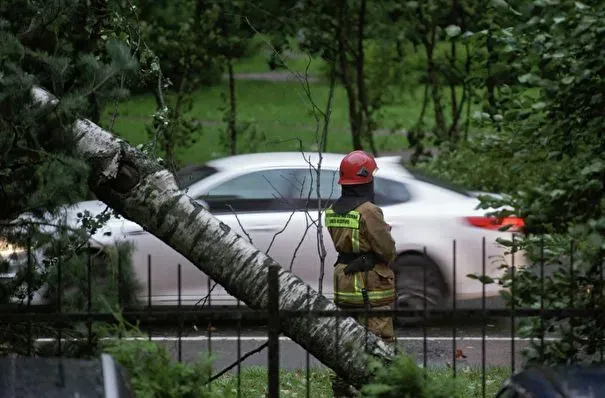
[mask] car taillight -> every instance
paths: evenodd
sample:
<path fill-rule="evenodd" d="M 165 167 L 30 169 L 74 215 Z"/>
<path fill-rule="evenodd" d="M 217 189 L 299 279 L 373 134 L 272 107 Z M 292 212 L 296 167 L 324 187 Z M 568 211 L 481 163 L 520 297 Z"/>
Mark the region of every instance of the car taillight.
<path fill-rule="evenodd" d="M 466 217 L 466 221 L 470 224 L 476 227 L 489 229 L 492 230 L 499 230 L 506 227 L 511 226 L 505 231 L 510 232 L 521 232 L 525 225 L 523 219 L 518 217 L 506 217 L 502 218 L 483 216 L 474 216 L 472 217 Z"/>

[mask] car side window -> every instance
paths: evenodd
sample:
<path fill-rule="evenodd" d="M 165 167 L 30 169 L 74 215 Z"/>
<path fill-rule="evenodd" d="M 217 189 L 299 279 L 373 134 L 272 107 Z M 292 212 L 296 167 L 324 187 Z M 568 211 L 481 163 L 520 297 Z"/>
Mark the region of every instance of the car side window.
<path fill-rule="evenodd" d="M 374 187 L 375 193 L 375 202 L 377 206 L 383 206 L 404 203 L 411 199 L 411 195 L 405 183 L 381 177 L 375 177 Z"/>
<path fill-rule="evenodd" d="M 408 202 L 411 198 L 410 193 L 405 183 L 381 177 L 375 177 L 374 187 L 375 191 L 375 201 L 378 206 L 391 205 Z M 312 170 L 301 170 L 296 181 L 295 195 L 299 200 L 301 208 L 317 208 L 318 204 L 317 189 L 317 173 Z M 322 200 L 322 207 L 327 206 L 332 202 L 339 198 L 341 194 L 341 188 L 338 184 L 339 175 L 337 170 L 325 169 L 320 172 L 320 196 Z"/>
<path fill-rule="evenodd" d="M 263 212 L 292 210 L 293 206 L 292 202 L 294 185 L 293 181 L 296 176 L 296 170 L 290 169 L 279 169 L 253 172 L 236 177 L 213 188 L 207 193 L 198 197 L 208 203 L 211 212 L 217 213 L 234 212 Z"/>
<path fill-rule="evenodd" d="M 317 208 L 318 204 L 317 185 L 317 172 L 311 169 L 299 171 L 295 184 L 295 189 L 294 194 L 298 200 L 301 208 Z M 331 202 L 339 198 L 341 194 L 341 189 L 338 183 L 338 171 L 331 169 L 324 169 L 320 171 L 319 190 L 320 196 L 322 200 L 322 207 Z"/>

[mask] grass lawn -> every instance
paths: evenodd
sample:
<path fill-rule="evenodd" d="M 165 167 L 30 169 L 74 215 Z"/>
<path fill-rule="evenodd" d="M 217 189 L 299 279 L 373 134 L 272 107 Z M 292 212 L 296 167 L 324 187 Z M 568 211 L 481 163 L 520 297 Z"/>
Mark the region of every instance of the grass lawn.
<path fill-rule="evenodd" d="M 267 381 L 267 368 L 248 367 L 243 369 L 241 375 L 241 398 L 259 398 L 265 396 Z M 306 397 L 306 375 L 304 371 L 282 371 L 280 373 L 280 383 L 281 397 Z M 457 378 L 463 391 L 463 397 L 482 397 L 482 378 L 481 369 L 466 367 L 457 370 Z M 310 373 L 310 397 L 317 398 L 328 398 L 332 396 L 330 377 L 327 371 L 313 369 Z M 510 369 L 488 368 L 486 376 L 486 397 L 494 396 L 510 373 Z M 212 388 L 221 389 L 227 397 L 231 393 L 236 398 L 238 385 L 236 375 L 229 375 L 218 380 L 214 383 Z M 450 377 L 452 373 L 452 369 L 442 368 L 429 369 L 430 380 L 437 380 Z"/>
<path fill-rule="evenodd" d="M 300 82 L 291 81 L 237 80 L 236 84 L 237 116 L 240 123 L 250 124 L 251 129 L 239 138 L 237 152 L 297 151 L 301 140 L 304 150 L 315 150 L 317 124 L 312 113 L 312 100 L 323 110 L 327 100 L 329 88 L 325 81 L 310 83 L 311 99 L 307 96 Z M 188 147 L 177 149 L 177 155 L 183 164 L 200 163 L 210 159 L 227 155 L 219 138 L 224 135 L 225 125 L 221 108 L 227 105 L 223 97 L 227 92 L 227 84 L 223 81 L 220 85 L 202 88 L 195 94 L 193 108 L 188 115 L 202 122 L 203 131 L 196 143 Z M 390 129 L 408 129 L 416 123 L 421 110 L 423 87 L 414 85 L 412 89 L 398 95 L 398 100 L 380 109 L 379 130 L 374 136 L 379 151 L 396 151 L 409 147 L 405 135 L 388 134 Z M 156 107 L 153 95 L 133 96 L 118 105 L 118 115 L 112 130 L 135 146 L 150 141 L 144 125 L 149 124 Z M 328 151 L 344 153 L 352 149 L 346 92 L 342 86 L 337 86 L 335 93 L 328 142 Z M 271 50 L 262 38 L 255 38 L 255 44 L 248 57 L 240 60 L 235 64 L 235 73 L 257 73 L 270 72 L 266 60 Z M 325 63 L 320 59 L 311 59 L 303 53 L 295 51 L 283 54 L 289 69 L 294 72 L 304 72 L 310 59 L 309 76 L 321 76 Z M 103 127 L 110 128 L 110 112 L 114 111 L 114 106 L 107 106 L 102 123 Z M 429 105 L 425 118 L 427 129 L 433 125 L 433 108 Z M 447 117 L 449 113 L 447 98 L 449 94 L 444 91 L 443 98 Z M 284 68 L 275 72 L 288 73 Z"/>
<path fill-rule="evenodd" d="M 311 101 L 298 82 L 237 81 L 238 121 L 250 123 L 257 131 L 256 140 L 244 135 L 239 141 L 238 152 L 256 152 L 286 150 L 295 151 L 299 149 L 298 139 L 302 141 L 305 150 L 312 150 L 316 141 L 317 124 L 313 118 Z M 224 132 L 225 127 L 220 109 L 224 104 L 221 94 L 226 91 L 226 85 L 221 85 L 202 89 L 195 94 L 193 108 L 190 115 L 203 122 L 204 129 L 196 144 L 177 150 L 181 159 L 185 164 L 203 162 L 212 158 L 224 156 L 226 151 L 221 147 L 219 138 Z M 155 104 L 153 96 L 134 96 L 118 105 L 118 116 L 112 130 L 132 144 L 136 145 L 149 141 L 145 126 L 150 123 Z M 331 119 L 328 142 L 328 151 L 346 153 L 352 148 L 348 117 L 347 99 L 344 88 L 338 86 L 335 91 L 334 105 Z M 388 129 L 398 126 L 409 128 L 415 123 L 420 112 L 422 89 L 418 88 L 415 92 L 406 93 L 398 103 L 385 106 L 382 110 L 381 128 Z M 407 139 L 401 135 L 390 134 L 386 131 L 376 135 L 375 140 L 380 151 L 396 151 L 407 147 Z M 310 86 L 312 99 L 323 109 L 327 99 L 329 88 L 325 83 L 315 83 Z M 114 110 L 111 106 L 107 109 L 102 123 L 105 127 L 109 127 L 110 113 Z M 427 112 L 426 122 L 432 125 L 432 112 Z"/>

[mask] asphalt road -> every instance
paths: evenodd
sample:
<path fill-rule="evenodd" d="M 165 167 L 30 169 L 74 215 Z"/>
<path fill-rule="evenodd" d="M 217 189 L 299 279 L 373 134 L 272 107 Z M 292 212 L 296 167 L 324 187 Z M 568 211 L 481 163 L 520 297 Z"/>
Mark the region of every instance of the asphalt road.
<path fill-rule="evenodd" d="M 419 364 L 425 363 L 429 366 L 452 366 L 455 350 L 461 350 L 465 358 L 459 358 L 455 361 L 457 367 L 472 366 L 498 366 L 518 369 L 521 362 L 521 350 L 527 345 L 527 341 L 517 338 L 511 339 L 510 324 L 509 320 L 488 320 L 484 328 L 481 322 L 462 322 L 458 325 L 434 325 L 424 329 L 416 327 L 401 328 L 397 330 L 398 346 L 404 351 L 415 356 Z M 233 325 L 222 325 L 218 324 L 209 329 L 199 325 L 195 327 L 190 326 L 181 330 L 180 343 L 177 330 L 157 328 L 151 331 L 151 340 L 167 347 L 175 359 L 181 358 L 183 362 L 193 362 L 202 355 L 212 354 L 215 372 L 237 361 L 239 352 L 240 357 L 257 348 L 267 341 L 266 328 L 258 326 L 246 326 L 241 329 L 239 335 Z M 320 362 L 288 338 L 283 336 L 280 339 L 280 368 L 285 369 L 304 369 L 308 366 L 312 368 L 323 367 Z M 264 349 L 242 361 L 241 366 L 267 366 L 268 350 Z M 485 338 L 482 337 L 485 328 Z"/>
<path fill-rule="evenodd" d="M 485 358 L 483 358 L 483 342 L 480 336 L 456 338 L 444 337 L 427 337 L 426 341 L 421 337 L 403 337 L 398 340 L 398 345 L 403 351 L 416 357 L 419 364 L 424 363 L 426 355 L 426 366 L 452 366 L 454 353 L 457 349 L 462 351 L 465 358 L 456 359 L 456 366 L 482 366 L 483 360 L 486 366 L 513 367 L 517 368 L 521 360 L 520 351 L 528 342 L 517 339 L 512 340 L 506 337 L 495 337 L 487 336 L 485 340 Z M 260 335 L 251 335 L 241 336 L 239 346 L 237 336 L 225 336 L 213 335 L 210 343 L 207 335 L 182 337 L 180 344 L 181 358 L 184 362 L 191 362 L 208 353 L 215 358 L 214 369 L 221 369 L 236 361 L 238 357 L 238 349 L 240 357 L 257 348 L 267 341 L 266 336 Z M 280 342 L 280 369 L 306 369 L 308 359 L 310 368 L 324 367 L 319 361 L 286 337 L 281 337 Z M 178 359 L 179 347 L 179 340 L 173 336 L 151 337 L 157 343 L 166 346 L 176 359 Z M 243 360 L 242 366 L 267 366 L 267 350 L 265 349 Z M 515 363 L 512 362 L 513 343 L 515 355 Z"/>

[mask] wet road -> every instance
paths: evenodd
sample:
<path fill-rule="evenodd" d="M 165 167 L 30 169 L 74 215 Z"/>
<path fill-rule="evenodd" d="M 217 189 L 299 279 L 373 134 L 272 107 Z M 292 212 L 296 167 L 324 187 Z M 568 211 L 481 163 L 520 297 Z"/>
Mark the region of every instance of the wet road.
<path fill-rule="evenodd" d="M 484 362 L 486 366 L 517 367 L 521 361 L 520 352 L 528 342 L 518 339 L 512 340 L 507 337 L 497 337 L 487 336 L 484 341 L 480 336 L 455 338 L 442 336 L 444 337 L 427 337 L 426 341 L 421 337 L 401 337 L 398 341 L 399 348 L 415 357 L 420 365 L 426 361 L 427 366 L 452 365 L 454 353 L 457 349 L 461 350 L 465 358 L 456 359 L 457 366 L 469 365 L 481 367 Z M 181 359 L 186 362 L 193 362 L 202 355 L 209 353 L 215 358 L 215 369 L 221 369 L 236 361 L 239 353 L 240 358 L 248 352 L 257 348 L 267 341 L 266 336 L 258 335 L 247 335 L 241 336 L 240 340 L 235 336 L 222 336 L 213 334 L 209 345 L 208 335 L 183 337 L 180 342 L 175 336 L 151 337 L 154 341 L 167 347 L 177 360 L 180 343 Z M 324 366 L 287 337 L 281 337 L 280 342 L 280 367 L 284 369 L 305 369 L 307 365 L 312 368 Z M 267 351 L 265 349 L 243 360 L 242 366 L 267 366 Z M 511 354 L 514 347 L 515 363 Z"/>
<path fill-rule="evenodd" d="M 480 321 L 461 322 L 457 325 L 433 325 L 425 328 L 415 327 L 401 328 L 397 330 L 398 346 L 404 351 L 415 356 L 420 365 L 426 362 L 427 366 L 452 365 L 455 351 L 460 349 L 465 358 L 456 359 L 456 366 L 498 366 L 511 368 L 518 367 L 521 362 L 521 350 L 528 345 L 527 341 L 517 338 L 511 339 L 510 320 L 500 319 L 487 321 L 484 328 Z M 265 328 L 260 326 L 243 326 L 238 336 L 237 329 L 230 325 L 215 324 L 211 329 L 199 326 L 182 328 L 180 342 L 177 329 L 156 328 L 151 330 L 151 339 L 169 349 L 175 359 L 179 359 L 179 350 L 181 360 L 188 362 L 194 361 L 202 355 L 209 353 L 215 358 L 214 369 L 219 370 L 237 361 L 238 358 L 257 348 L 267 341 L 267 333 Z M 312 368 L 323 367 L 321 363 L 288 338 L 281 336 L 280 341 L 280 367 L 284 369 L 304 369 L 308 366 Z M 264 349 L 241 362 L 243 366 L 267 366 L 267 350 Z"/>

